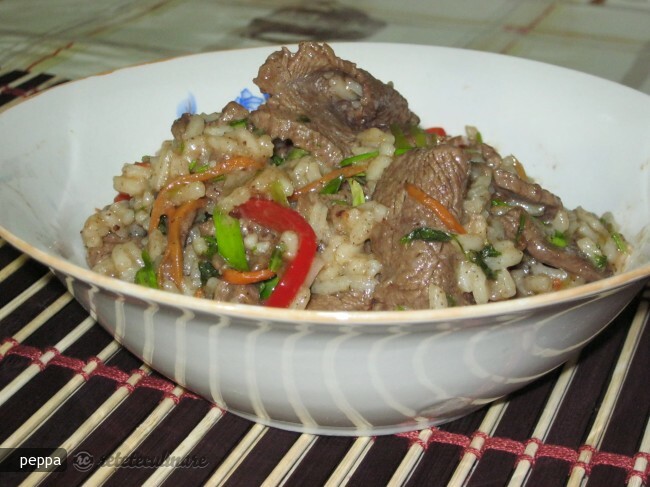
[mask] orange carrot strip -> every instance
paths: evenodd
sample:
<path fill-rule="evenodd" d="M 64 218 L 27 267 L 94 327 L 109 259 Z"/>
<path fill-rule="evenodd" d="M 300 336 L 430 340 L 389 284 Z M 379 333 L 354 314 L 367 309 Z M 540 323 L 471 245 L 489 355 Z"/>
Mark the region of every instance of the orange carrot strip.
<path fill-rule="evenodd" d="M 262 168 L 264 163 L 260 162 L 248 157 L 240 156 L 236 156 L 222 161 L 213 167 L 201 173 L 193 173 L 177 177 L 170 182 L 160 190 L 154 202 L 150 218 L 149 234 L 159 225 L 160 217 L 167 211 L 170 205 L 167 196 L 170 191 L 182 185 L 198 181 L 206 181 L 234 171 L 239 169 L 254 168 Z"/>
<path fill-rule="evenodd" d="M 181 289 L 183 274 L 183 243 L 181 237 L 181 225 L 183 220 L 190 212 L 195 211 L 203 207 L 208 201 L 204 198 L 191 201 L 185 203 L 176 209 L 173 209 L 168 213 L 169 219 L 167 230 L 167 245 L 159 268 L 163 270 L 159 276 L 159 282 L 164 277 L 163 273 L 168 275 L 168 278 L 174 282 L 179 289 Z"/>
<path fill-rule="evenodd" d="M 228 268 L 222 271 L 222 279 L 231 284 L 251 284 L 264 281 L 272 278 L 277 274 L 269 268 L 253 271 L 238 271 L 234 269 Z"/>
<path fill-rule="evenodd" d="M 350 177 L 361 173 L 367 170 L 368 164 L 356 164 L 333 170 L 320 178 L 306 185 L 296 189 L 289 199 L 294 199 L 299 196 L 312 191 L 316 191 L 325 186 L 328 182 L 341 176 L 346 177 Z"/>
<path fill-rule="evenodd" d="M 450 211 L 440 202 L 415 185 L 407 182 L 405 184 L 405 189 L 408 195 L 416 201 L 434 212 L 437 216 L 449 230 L 453 231 L 459 234 L 465 234 L 466 232 L 464 228 Z"/>

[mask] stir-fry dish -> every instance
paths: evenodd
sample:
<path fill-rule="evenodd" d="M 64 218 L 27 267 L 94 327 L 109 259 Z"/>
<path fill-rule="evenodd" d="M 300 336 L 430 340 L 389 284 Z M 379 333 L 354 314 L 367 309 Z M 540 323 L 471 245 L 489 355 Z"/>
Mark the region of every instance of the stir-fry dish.
<path fill-rule="evenodd" d="M 469 125 L 464 134 L 447 134 L 443 128 L 423 126 L 400 92 L 351 62 L 338 58 L 328 44 L 302 43 L 295 53 L 285 47 L 269 56 L 253 81 L 269 99 L 251 112 L 236 102 L 229 102 L 219 113 L 184 114 L 172 123 L 171 136 L 155 154 L 123 166 L 121 175 L 114 177 L 115 201 L 91 215 L 81 231 L 90 268 L 100 273 L 149 287 L 219 301 L 314 310 L 390 310 L 433 309 L 491 302 L 550 292 L 601 279 L 622 270 L 631 250 L 610 213 L 598 216 L 582 208 L 566 209 L 559 197 L 534 182 L 514 155 L 503 156 L 484 141 L 480 131 Z"/>

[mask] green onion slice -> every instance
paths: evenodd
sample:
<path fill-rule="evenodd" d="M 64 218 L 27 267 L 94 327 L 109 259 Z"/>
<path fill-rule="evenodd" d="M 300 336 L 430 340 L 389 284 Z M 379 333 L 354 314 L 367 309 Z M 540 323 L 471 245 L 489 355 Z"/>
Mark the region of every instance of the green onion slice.
<path fill-rule="evenodd" d="M 401 128 L 396 124 L 391 124 L 390 129 L 395 139 L 394 145 L 396 149 L 413 149 L 409 142 Z"/>
<path fill-rule="evenodd" d="M 566 247 L 568 243 L 566 235 L 562 232 L 556 230 L 554 234 L 549 238 L 549 241 L 554 245 L 561 248 L 565 248 Z"/>
<path fill-rule="evenodd" d="M 259 293 L 262 300 L 268 299 L 279 281 L 280 277 L 277 273 L 281 267 L 283 262 L 282 256 L 284 251 L 284 245 L 277 245 L 275 248 L 271 256 L 268 268 L 276 273 L 276 276 L 268 280 L 261 283 Z"/>
<path fill-rule="evenodd" d="M 611 236 L 617 248 L 620 252 L 627 252 L 628 248 L 626 242 L 624 238 L 621 234 L 617 232 L 612 232 Z"/>
<path fill-rule="evenodd" d="M 336 194 L 340 190 L 343 180 L 346 178 L 342 175 L 329 181 L 320 191 L 321 194 Z"/>
<path fill-rule="evenodd" d="M 422 148 L 428 146 L 428 141 L 426 133 L 421 127 L 415 125 L 411 127 L 410 131 L 415 140 L 416 147 Z"/>
<path fill-rule="evenodd" d="M 352 199 L 352 207 L 362 205 L 365 201 L 365 196 L 362 185 L 355 179 L 351 178 L 347 180 L 350 187 Z"/>
<path fill-rule="evenodd" d="M 295 160 L 303 157 L 310 154 L 309 153 L 309 152 L 301 148 L 297 147 L 292 147 L 289 151 L 287 155 L 286 160 Z"/>
<path fill-rule="evenodd" d="M 135 275 L 135 283 L 143 286 L 152 288 L 157 290 L 158 286 L 157 277 L 153 265 L 153 263 L 148 252 L 144 249 L 141 254 L 144 265 L 138 270 Z"/>
<path fill-rule="evenodd" d="M 244 127 L 247 125 L 248 121 L 248 119 L 246 118 L 242 118 L 244 119 L 233 120 L 229 122 L 229 126 L 234 127 Z"/>
<path fill-rule="evenodd" d="M 377 151 L 368 152 L 360 154 L 346 158 L 340 161 L 339 166 L 342 167 L 349 166 L 361 161 L 377 157 L 380 153 Z"/>
<path fill-rule="evenodd" d="M 213 214 L 213 218 L 218 251 L 222 258 L 233 268 L 240 271 L 245 271 L 249 270 L 241 228 L 238 220 L 220 211 L 216 210 Z"/>
<path fill-rule="evenodd" d="M 270 193 L 273 200 L 278 203 L 286 207 L 290 205 L 281 182 L 278 180 L 276 180 L 271 183 L 270 188 Z"/>

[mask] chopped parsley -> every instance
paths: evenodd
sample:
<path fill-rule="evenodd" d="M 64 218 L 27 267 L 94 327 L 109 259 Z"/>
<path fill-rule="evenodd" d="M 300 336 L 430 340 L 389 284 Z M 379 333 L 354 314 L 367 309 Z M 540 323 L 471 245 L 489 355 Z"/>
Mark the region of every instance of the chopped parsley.
<path fill-rule="evenodd" d="M 511 205 L 510 204 L 502 200 L 495 198 L 494 197 L 491 201 L 491 206 L 494 207 L 508 207 Z"/>
<path fill-rule="evenodd" d="M 481 268 L 488 279 L 492 280 L 496 279 L 496 272 L 488 266 L 486 262 L 486 258 L 493 257 L 497 257 L 502 254 L 494 248 L 492 244 L 488 244 L 479 251 L 470 251 L 466 252 L 467 258 L 473 263 L 477 265 Z"/>
<path fill-rule="evenodd" d="M 400 239 L 401 243 L 409 243 L 416 240 L 421 240 L 431 242 L 449 242 L 455 235 L 445 231 L 428 227 L 420 227 L 415 229 Z"/>
<path fill-rule="evenodd" d="M 157 228 L 163 235 L 167 234 L 168 216 L 164 214 L 160 217 L 159 223 Z"/>
<path fill-rule="evenodd" d="M 603 254 L 596 254 L 598 255 L 594 255 L 592 259 L 593 263 L 597 269 L 601 270 L 605 268 L 607 266 L 608 262 L 608 261 L 607 257 Z"/>
<path fill-rule="evenodd" d="M 208 280 L 213 277 L 219 277 L 219 273 L 217 269 L 213 266 L 211 262 L 207 261 L 201 261 L 198 265 L 199 270 L 200 274 L 201 283 L 205 286 Z"/>
<path fill-rule="evenodd" d="M 519 242 L 523 234 L 525 227 L 527 219 L 525 213 L 522 213 L 519 218 L 518 228 L 517 229 L 515 237 L 515 243 Z"/>
<path fill-rule="evenodd" d="M 282 157 L 278 155 L 275 155 L 271 156 L 270 160 L 273 165 L 278 166 L 282 165 L 285 161 L 285 158 Z"/>
<path fill-rule="evenodd" d="M 217 240 L 215 236 L 207 236 L 203 237 L 204 240 L 207 245 L 207 249 L 205 253 L 205 257 L 211 258 L 215 255 L 216 255 L 218 250 L 217 245 Z"/>
<path fill-rule="evenodd" d="M 202 173 L 209 169 L 209 164 L 205 164 L 199 165 L 199 161 L 195 159 L 189 163 L 188 168 L 190 173 Z"/>

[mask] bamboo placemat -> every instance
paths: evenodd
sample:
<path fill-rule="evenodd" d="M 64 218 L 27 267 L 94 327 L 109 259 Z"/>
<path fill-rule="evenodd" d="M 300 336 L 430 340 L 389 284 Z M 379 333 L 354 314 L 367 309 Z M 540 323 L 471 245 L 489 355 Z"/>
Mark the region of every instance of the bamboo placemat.
<path fill-rule="evenodd" d="M 122 348 L 87 314 L 45 268 L 0 239 L 0 458 L 15 448 L 64 448 L 67 452 L 67 468 L 60 472 L 28 474 L 0 472 L 0 485 L 100 485 L 289 485 L 411 486 L 428 485 L 588 486 L 647 485 L 650 460 L 650 390 L 647 377 L 650 364 L 650 289 L 646 288 L 603 333 L 591 342 L 575 360 L 516 393 L 466 417 L 437 428 L 390 436 L 349 438 L 298 434 L 257 425 L 220 409 L 155 373 Z M 66 81 L 63 77 L 27 69 L 0 69 L 0 110 L 29 95 Z"/>
<path fill-rule="evenodd" d="M 352 485 L 471 485 L 583 485 L 587 479 L 589 486 L 646 485 L 650 455 L 650 390 L 647 379 L 650 351 L 650 288 L 646 290 L 599 336 L 575 360 L 516 393 L 466 417 L 440 427 L 389 436 L 348 438 L 292 433 L 252 423 L 220 409 L 156 374 L 123 348 L 95 323 L 47 269 L 0 241 L 0 456 L 14 448 L 64 448 L 68 454 L 65 472 L 1 473 L 1 485 L 78 485 L 88 481 L 88 485 Z"/>

